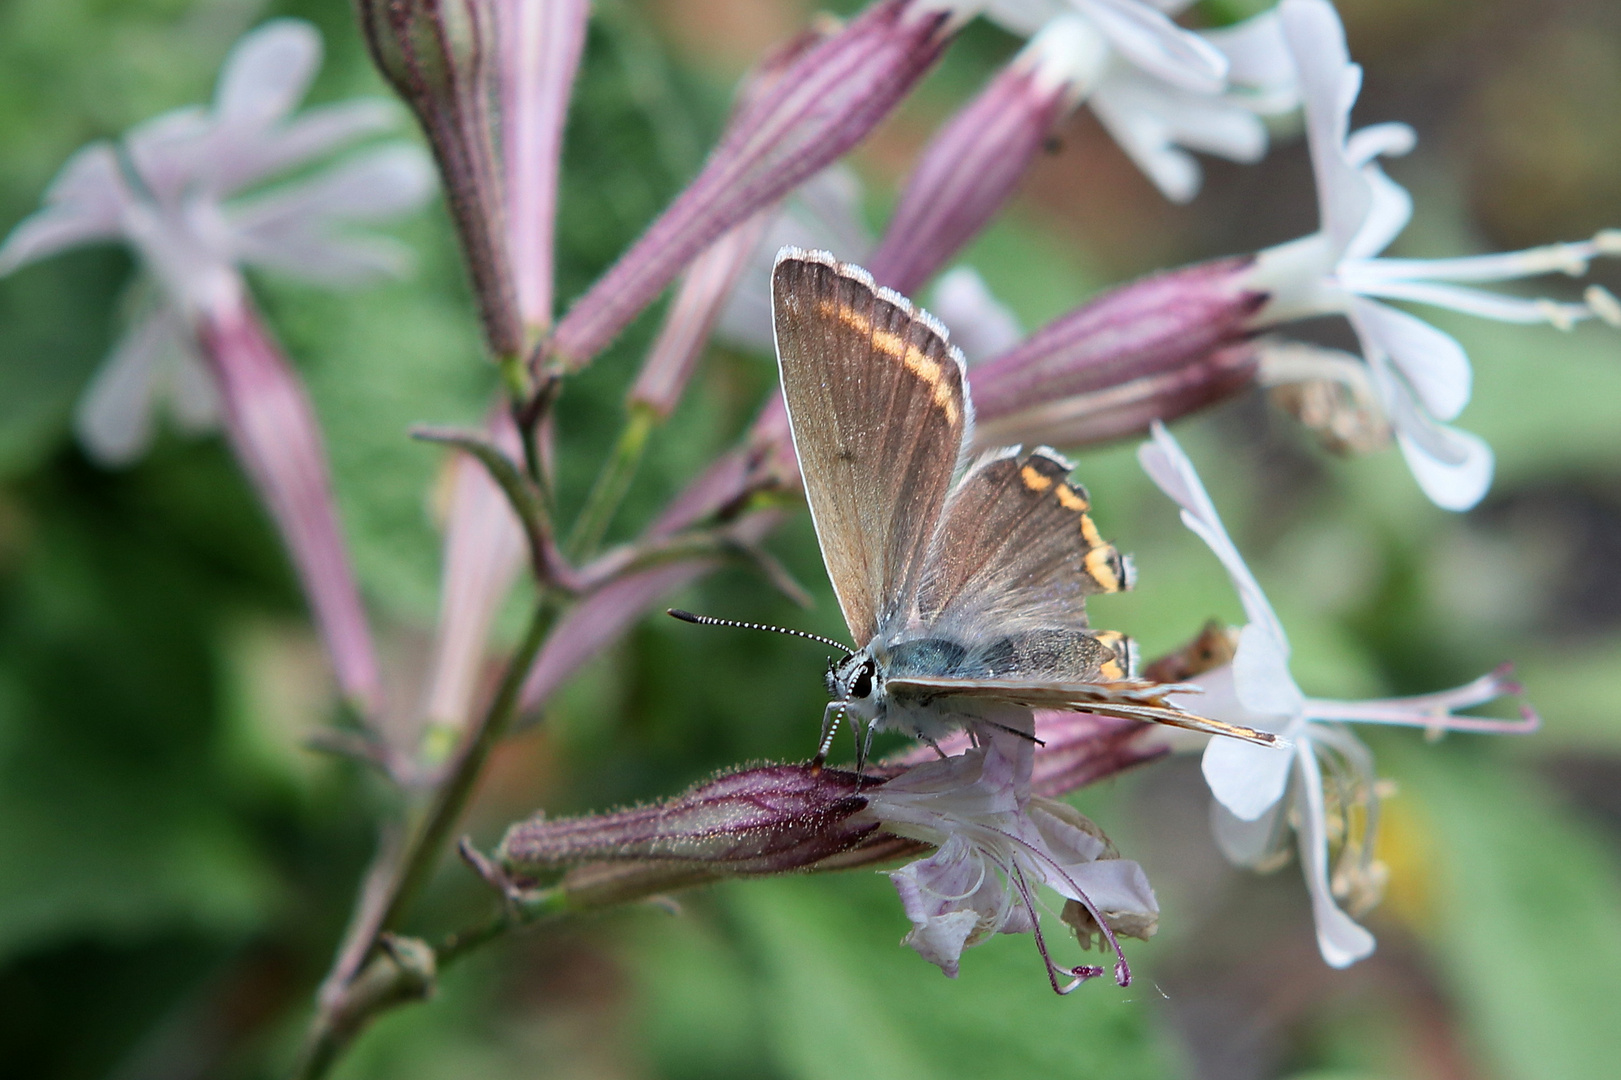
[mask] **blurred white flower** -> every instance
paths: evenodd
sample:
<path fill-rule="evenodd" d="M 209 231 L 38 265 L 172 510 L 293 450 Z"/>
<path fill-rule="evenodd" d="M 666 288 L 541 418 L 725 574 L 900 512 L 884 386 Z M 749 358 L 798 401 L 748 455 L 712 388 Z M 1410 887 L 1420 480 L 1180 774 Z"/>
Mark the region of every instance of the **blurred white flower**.
<path fill-rule="evenodd" d="M 1444 731 L 1529 732 L 1538 726 L 1536 715 L 1525 709 L 1519 722 L 1453 715 L 1455 711 L 1520 691 L 1503 669 L 1451 690 L 1416 697 L 1350 702 L 1305 697 L 1288 671 L 1289 643 L 1278 618 L 1227 533 L 1194 468 L 1170 433 L 1156 422 L 1152 441 L 1139 447 L 1140 463 L 1157 486 L 1181 507 L 1182 522 L 1209 545 L 1228 572 L 1248 617 L 1232 663 L 1191 680 L 1205 691 L 1195 701 L 1202 714 L 1280 734 L 1292 744 L 1291 749 L 1271 749 L 1230 739 L 1212 739 L 1204 751 L 1203 772 L 1214 796 L 1212 819 L 1217 842 L 1233 863 L 1254 867 L 1272 865 L 1286 849 L 1288 829 L 1294 829 L 1316 923 L 1320 952 L 1333 967 L 1345 967 L 1374 951 L 1374 937 L 1341 909 L 1337 897 L 1367 907 L 1377 900 L 1383 873 L 1372 857 L 1378 806 L 1372 755 L 1343 723 L 1376 723 L 1421 727 L 1435 737 Z M 1331 876 L 1330 839 L 1340 848 Z"/>
<path fill-rule="evenodd" d="M 1467 356 L 1455 338 L 1381 300 L 1402 300 L 1430 304 L 1487 318 L 1518 323 L 1546 323 L 1565 329 L 1586 318 L 1618 316 L 1613 297 L 1595 285 L 1581 304 L 1495 293 L 1454 283 L 1510 280 L 1558 272 L 1580 276 L 1594 257 L 1621 254 L 1621 231 L 1609 230 L 1585 242 L 1558 244 L 1507 254 L 1436 260 L 1378 258 L 1411 219 L 1410 195 L 1381 171 L 1377 158 L 1408 153 L 1416 141 L 1410 126 L 1388 122 L 1350 132 L 1350 113 L 1360 90 L 1362 70 L 1350 61 L 1339 17 L 1328 0 L 1285 0 L 1278 9 L 1300 79 L 1308 140 L 1316 178 L 1321 221 L 1318 233 L 1260 254 L 1254 282 L 1274 295 L 1257 317 L 1264 324 L 1323 314 L 1344 314 L 1355 329 L 1403 453 L 1423 491 L 1439 506 L 1460 511 L 1476 504 L 1489 488 L 1494 465 L 1490 448 L 1476 436 L 1443 424 L 1459 415 L 1471 395 L 1471 374 Z"/>
<path fill-rule="evenodd" d="M 423 151 L 404 142 L 375 146 L 320 172 L 250 196 L 242 193 L 394 125 L 398 113 L 385 101 L 355 101 L 294 112 L 319 66 L 322 42 L 314 28 L 302 21 L 283 19 L 264 24 L 237 43 L 223 65 L 212 106 L 182 108 L 141 124 L 116 142 L 93 142 L 68 161 L 45 194 L 45 207 L 19 224 L 0 248 L 0 275 L 77 245 L 120 240 L 131 244 L 160 288 L 157 301 L 145 304 L 80 403 L 76 427 L 89 453 L 107 463 L 127 462 L 140 454 L 151 437 L 153 407 L 165 399 L 183 427 L 193 429 L 216 420 L 219 406 L 191 333 L 195 315 L 234 302 L 241 289 L 239 266 L 250 265 L 329 285 L 348 285 L 405 270 L 410 252 L 391 239 L 343 233 L 342 225 L 394 217 L 420 206 L 433 191 L 433 170 Z"/>
<path fill-rule="evenodd" d="M 960 754 L 921 764 L 865 793 L 869 804 L 862 815 L 876 820 L 887 832 L 936 845 L 937 852 L 890 874 L 914 928 L 904 941 L 951 978 L 956 976 L 962 950 L 997 933 L 1033 933 L 1054 990 L 1062 994 L 1103 973 L 1101 966 L 1060 967 L 1052 960 L 1040 928 L 1036 891 L 1045 884 L 1065 899 L 1064 921 L 1074 927 L 1084 946 L 1098 933 L 1116 951 L 1116 981 L 1126 986 L 1131 975 L 1114 935 L 1149 936 L 1157 924 L 1157 900 L 1139 864 L 1118 857 L 1098 828 L 1065 803 L 1030 795 L 1035 742 L 1009 730 L 981 730 L 979 745 Z"/>
<path fill-rule="evenodd" d="M 1201 182 L 1200 167 L 1188 150 L 1196 150 L 1241 162 L 1259 161 L 1268 147 L 1267 130 L 1259 115 L 1286 112 L 1297 105 L 1296 74 L 1274 12 L 1268 12 L 1225 29 L 1195 32 L 1178 26 L 1171 17 L 1190 7 L 1190 0 L 990 0 L 986 15 L 1012 32 L 1031 37 L 1046 79 L 1067 84 L 1074 102 L 1086 101 L 1105 128 L 1169 200 L 1185 203 L 1197 193 Z"/>

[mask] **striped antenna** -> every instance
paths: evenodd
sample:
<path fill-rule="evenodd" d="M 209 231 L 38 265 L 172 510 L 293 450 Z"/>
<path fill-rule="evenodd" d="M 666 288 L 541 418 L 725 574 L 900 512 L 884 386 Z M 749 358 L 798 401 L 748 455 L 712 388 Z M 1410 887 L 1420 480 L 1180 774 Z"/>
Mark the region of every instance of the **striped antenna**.
<path fill-rule="evenodd" d="M 847 657 L 854 654 L 848 647 L 835 640 L 805 631 L 769 625 L 699 615 L 680 609 L 667 609 L 668 614 L 680 620 L 699 625 L 720 626 L 765 631 L 812 640 L 834 647 L 844 653 Z"/>

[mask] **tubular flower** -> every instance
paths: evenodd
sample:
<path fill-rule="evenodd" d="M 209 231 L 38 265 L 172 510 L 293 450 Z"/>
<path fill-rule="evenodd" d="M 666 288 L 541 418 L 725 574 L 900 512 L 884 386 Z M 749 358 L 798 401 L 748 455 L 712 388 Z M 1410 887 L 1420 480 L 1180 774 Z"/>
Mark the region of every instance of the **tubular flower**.
<path fill-rule="evenodd" d="M 191 332 L 196 313 L 233 302 L 241 287 L 237 267 L 245 264 L 329 285 L 349 285 L 400 272 L 409 265 L 409 252 L 390 239 L 345 234 L 343 225 L 391 218 L 419 207 L 432 191 L 432 171 L 418 149 L 398 142 L 376 146 L 323 171 L 251 196 L 243 193 L 395 125 L 396 113 L 385 101 L 354 101 L 293 113 L 320 64 L 321 38 L 306 22 L 276 19 L 242 38 L 224 62 L 212 106 L 180 109 L 149 120 L 115 143 L 93 142 L 70 159 L 46 192 L 44 208 L 17 225 L 0 249 L 0 274 L 82 244 L 122 240 L 134 247 L 157 289 L 145 289 L 139 315 L 89 386 L 76 415 L 76 430 L 88 453 L 105 464 L 124 464 L 143 454 L 153 435 L 155 408 L 164 398 L 185 430 L 211 427 L 219 415 L 218 393 Z"/>
<path fill-rule="evenodd" d="M 584 46 L 590 5 L 587 0 L 494 0 L 499 50 L 496 91 L 500 114 L 500 156 L 503 168 L 508 238 L 518 313 L 529 333 L 538 334 L 550 327 L 553 306 L 554 244 L 555 215 L 563 133 L 571 90 Z"/>
<path fill-rule="evenodd" d="M 79 435 L 92 455 L 110 464 L 132 460 L 150 442 L 155 399 L 169 394 L 185 422 L 194 425 L 218 411 L 231 445 L 283 535 L 345 693 L 366 711 L 379 704 L 380 688 L 370 635 L 338 526 L 320 429 L 303 387 L 258 315 L 239 267 L 251 265 L 331 284 L 347 284 L 405 268 L 409 253 L 384 238 L 343 236 L 341 224 L 393 216 L 419 206 L 432 190 L 432 170 L 416 148 L 395 143 L 374 148 L 324 171 L 247 198 L 240 193 L 389 126 L 393 109 L 378 102 L 353 102 L 292 114 L 318 67 L 321 45 L 314 28 L 296 20 L 276 20 L 242 38 L 223 65 L 212 108 L 175 110 L 134 129 L 117 144 L 93 143 L 70 160 L 47 193 L 45 208 L 16 227 L 0 252 L 0 273 L 78 244 L 121 239 L 133 246 L 158 289 L 145 314 L 93 381 L 76 417 Z"/>
<path fill-rule="evenodd" d="M 1511 253 L 1450 259 L 1403 259 L 1379 257 L 1412 217 L 1411 196 L 1382 172 L 1377 158 L 1408 153 L 1416 141 L 1411 127 L 1394 122 L 1351 131 L 1348 119 L 1360 88 L 1362 69 L 1350 61 L 1339 17 L 1328 0 L 1284 0 L 1278 10 L 1301 80 L 1308 141 L 1315 173 L 1321 221 L 1318 233 L 1259 254 L 1253 282 L 1273 298 L 1254 318 L 1258 326 L 1322 314 L 1344 314 L 1355 330 L 1396 439 L 1418 483 L 1437 506 L 1458 511 L 1475 505 L 1489 488 L 1494 465 L 1490 448 L 1474 435 L 1446 426 L 1468 404 L 1472 376 L 1465 351 L 1450 335 L 1383 301 L 1395 300 L 1429 304 L 1499 321 L 1548 324 L 1564 329 L 1592 316 L 1621 323 L 1615 299 L 1597 285 L 1588 289 L 1583 303 L 1513 296 L 1458 283 L 1512 280 L 1558 272 L 1579 277 L 1594 257 L 1621 255 L 1621 231 L 1608 230 L 1585 242 L 1558 244 Z"/>
<path fill-rule="evenodd" d="M 1235 740 L 1211 739 L 1204 753 L 1203 772 L 1213 794 L 1212 822 L 1218 844 L 1234 864 L 1256 867 L 1275 865 L 1293 829 L 1312 904 L 1320 951 L 1328 964 L 1342 968 L 1372 953 L 1375 939 L 1340 907 L 1340 898 L 1365 908 L 1378 901 L 1383 870 L 1371 859 L 1379 805 L 1372 756 L 1346 725 L 1368 722 L 1419 727 L 1434 736 L 1446 731 L 1522 733 L 1534 730 L 1540 721 L 1527 708 L 1518 722 L 1455 715 L 1456 711 L 1521 691 L 1503 669 L 1451 690 L 1415 697 L 1353 702 L 1305 697 L 1288 671 L 1289 644 L 1281 623 L 1231 540 L 1190 461 L 1164 426 L 1155 424 L 1153 439 L 1138 450 L 1142 466 L 1159 488 L 1181 507 L 1182 522 L 1209 546 L 1228 571 L 1249 620 L 1239 635 L 1236 655 L 1226 664 L 1189 680 L 1204 690 L 1197 703 L 1206 714 L 1276 733 L 1292 744 L 1284 750 L 1237 744 Z M 1340 849 L 1331 871 L 1331 841 Z"/>

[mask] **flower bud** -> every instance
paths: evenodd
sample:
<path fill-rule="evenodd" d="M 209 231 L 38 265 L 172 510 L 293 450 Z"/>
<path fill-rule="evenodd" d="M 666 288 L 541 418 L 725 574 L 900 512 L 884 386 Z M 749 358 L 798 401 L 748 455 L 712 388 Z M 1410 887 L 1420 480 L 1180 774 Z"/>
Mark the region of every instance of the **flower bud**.
<path fill-rule="evenodd" d="M 852 824 L 851 817 L 866 805 L 857 774 L 807 765 L 770 765 L 719 776 L 662 803 L 608 814 L 547 821 L 542 815 L 509 828 L 496 853 L 506 871 L 524 877 L 587 863 L 651 863 L 720 875 L 770 874 L 802 869 L 817 861 L 851 849 L 877 828 L 875 824 Z"/>
<path fill-rule="evenodd" d="M 973 369 L 969 376 L 977 415 L 976 442 L 982 448 L 1015 442 L 1046 441 L 1058 446 L 1097 442 L 1144 430 L 1153 419 L 1171 419 L 1229 396 L 1253 382 L 1257 361 L 1246 322 L 1268 296 L 1245 284 L 1251 258 L 1238 256 L 1143 278 L 1115 289 L 1046 325 L 1012 350 Z"/>
<path fill-rule="evenodd" d="M 436 157 L 471 278 L 487 340 L 495 354 L 508 357 L 522 351 L 523 338 L 506 238 L 506 214 L 493 127 L 488 105 L 491 66 L 496 60 L 494 16 L 486 0 L 356 0 L 363 35 L 375 63 L 418 118 Z"/>
<path fill-rule="evenodd" d="M 381 704 L 381 688 L 371 635 L 339 527 L 319 425 L 303 387 L 243 291 L 197 314 L 195 327 L 200 347 L 216 380 L 229 441 L 282 534 L 343 691 L 366 714 Z"/>
<path fill-rule="evenodd" d="M 906 94 L 939 57 L 959 18 L 936 0 L 879 0 L 841 31 L 797 54 L 757 99 L 742 108 L 700 173 L 630 249 L 580 298 L 560 322 L 547 352 L 551 361 L 566 369 L 578 369 L 590 361 L 698 255 L 721 235 L 775 202 L 857 144 Z"/>
<path fill-rule="evenodd" d="M 1068 77 L 1075 68 L 1063 55 L 1085 44 L 1075 42 L 1076 20 L 1055 19 L 968 105 L 939 130 L 921 154 L 868 268 L 878 282 L 909 296 L 988 223 L 1013 192 L 1056 124 L 1075 103 L 1076 84 Z"/>
<path fill-rule="evenodd" d="M 500 52 L 497 86 L 500 109 L 502 157 L 506 195 L 507 229 L 518 311 L 530 332 L 545 332 L 552 316 L 555 215 L 563 134 L 570 93 L 584 46 L 589 10 L 588 0 L 494 0 Z"/>

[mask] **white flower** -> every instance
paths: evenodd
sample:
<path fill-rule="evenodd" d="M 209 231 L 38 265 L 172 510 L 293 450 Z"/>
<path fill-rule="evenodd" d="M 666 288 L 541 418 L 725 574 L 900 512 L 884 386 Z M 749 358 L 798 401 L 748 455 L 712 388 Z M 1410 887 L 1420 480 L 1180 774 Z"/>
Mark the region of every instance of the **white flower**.
<path fill-rule="evenodd" d="M 1202 769 L 1215 798 L 1212 813 L 1216 839 L 1231 861 L 1248 867 L 1269 864 L 1284 850 L 1288 828 L 1294 828 L 1315 918 L 1320 950 L 1328 964 L 1342 968 L 1371 953 L 1375 939 L 1338 906 L 1337 894 L 1368 905 L 1377 898 L 1380 871 L 1371 858 L 1378 806 L 1371 753 L 1343 724 L 1353 722 L 1416 726 L 1436 735 L 1443 731 L 1526 732 L 1538 726 L 1535 715 L 1525 710 L 1522 721 L 1508 722 L 1454 715 L 1454 711 L 1520 691 L 1500 670 L 1459 688 L 1423 696 L 1351 703 L 1305 697 L 1288 671 L 1289 643 L 1279 620 L 1228 535 L 1189 459 L 1162 425 L 1155 424 L 1152 441 L 1139 447 L 1141 465 L 1161 490 L 1181 506 L 1182 522 L 1208 544 L 1230 575 L 1248 617 L 1232 663 L 1193 680 L 1204 689 L 1197 706 L 1207 715 L 1277 733 L 1293 744 L 1290 750 L 1270 749 L 1229 739 L 1211 739 L 1205 751 Z M 1330 838 L 1337 841 L 1341 852 L 1330 875 Z"/>
<path fill-rule="evenodd" d="M 1453 337 L 1380 300 L 1400 300 L 1430 304 L 1501 321 L 1550 324 L 1564 329 L 1595 315 L 1610 319 L 1618 315 L 1613 297 L 1596 286 L 1588 290 L 1586 303 L 1567 303 L 1495 293 L 1454 283 L 1509 280 L 1557 272 L 1580 276 L 1595 256 L 1621 254 L 1621 232 L 1607 231 L 1590 240 L 1480 257 L 1422 260 L 1377 257 L 1406 226 L 1413 210 L 1410 195 L 1380 170 L 1378 156 L 1406 154 L 1416 141 L 1410 126 L 1389 122 L 1350 132 L 1349 117 L 1361 85 L 1362 69 L 1350 61 L 1340 20 L 1328 0 L 1284 0 L 1278 10 L 1300 80 L 1308 139 L 1316 180 L 1321 217 L 1319 233 L 1260 254 L 1255 281 L 1274 295 L 1261 317 L 1266 324 L 1319 314 L 1344 314 L 1355 329 L 1404 455 L 1421 487 L 1438 506 L 1459 511 L 1475 505 L 1489 488 L 1494 465 L 1490 448 L 1476 436 L 1443 425 L 1461 412 L 1471 395 L 1471 372 L 1465 351 Z"/>
<path fill-rule="evenodd" d="M 1295 74 L 1274 13 L 1269 12 L 1222 30 L 1195 32 L 1180 27 L 1169 18 L 1191 5 L 1186 0 L 994 0 L 987 5 L 986 15 L 1009 30 L 1032 38 L 1030 49 L 1047 80 L 1068 85 L 1073 101 L 1087 100 L 1099 121 L 1168 198 L 1185 203 L 1197 193 L 1202 175 L 1190 148 L 1241 162 L 1256 162 L 1266 153 L 1267 130 L 1257 114 L 1284 112 L 1296 105 Z"/>
<path fill-rule="evenodd" d="M 1066 899 L 1063 920 L 1075 928 L 1084 946 L 1097 931 L 1117 953 L 1116 980 L 1124 987 L 1131 977 L 1115 934 L 1147 937 L 1157 924 L 1157 901 L 1139 864 L 1118 858 L 1097 828 L 1066 804 L 1029 795 L 1034 743 L 1007 730 L 981 731 L 979 745 L 961 754 L 916 766 L 867 793 L 866 810 L 886 831 L 936 845 L 937 852 L 890 874 L 914 928 L 903 942 L 955 978 L 962 950 L 996 933 L 1033 933 L 1055 992 L 1067 993 L 1104 970 L 1100 967 L 1059 968 L 1050 957 L 1039 925 L 1036 890 L 1044 884 Z"/>
<path fill-rule="evenodd" d="M 185 428 L 210 423 L 218 413 L 211 386 L 189 334 L 193 315 L 234 300 L 240 289 L 239 265 L 251 265 L 337 286 L 404 270 L 410 254 L 393 240 L 340 234 L 342 224 L 388 218 L 421 206 L 433 188 L 433 169 L 419 148 L 397 143 L 374 147 L 324 171 L 242 199 L 241 193 L 393 125 L 396 111 L 384 101 L 358 101 L 320 107 L 292 116 L 320 64 L 320 35 L 306 22 L 283 19 L 261 26 L 238 42 L 222 68 L 213 105 L 175 110 L 136 127 L 116 143 L 94 142 L 70 159 L 46 193 L 44 208 L 18 225 L 0 249 L 0 275 L 73 246 L 120 239 L 132 245 L 160 288 L 94 379 L 78 410 L 77 429 L 89 452 L 106 463 L 124 462 L 138 456 L 150 438 L 155 400 L 166 397 Z"/>

